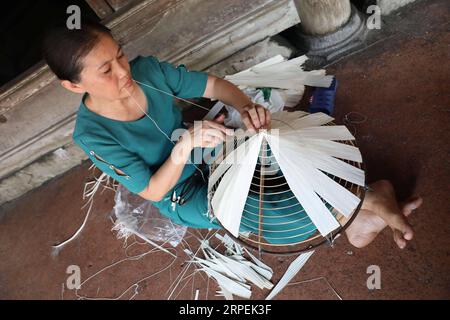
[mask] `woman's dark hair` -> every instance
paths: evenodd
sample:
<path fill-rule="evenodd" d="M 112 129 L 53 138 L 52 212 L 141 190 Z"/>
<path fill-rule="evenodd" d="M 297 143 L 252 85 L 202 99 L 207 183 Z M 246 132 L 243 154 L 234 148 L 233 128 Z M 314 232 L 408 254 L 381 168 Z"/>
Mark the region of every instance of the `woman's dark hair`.
<path fill-rule="evenodd" d="M 80 74 L 83 68 L 83 59 L 92 49 L 96 44 L 100 35 L 105 34 L 111 36 L 111 30 L 98 22 L 90 21 L 83 21 L 80 29 L 70 29 L 64 24 L 54 26 L 49 28 L 44 35 L 42 43 L 42 54 L 44 59 L 50 68 L 60 80 L 68 80 L 77 84 L 80 80 Z"/>

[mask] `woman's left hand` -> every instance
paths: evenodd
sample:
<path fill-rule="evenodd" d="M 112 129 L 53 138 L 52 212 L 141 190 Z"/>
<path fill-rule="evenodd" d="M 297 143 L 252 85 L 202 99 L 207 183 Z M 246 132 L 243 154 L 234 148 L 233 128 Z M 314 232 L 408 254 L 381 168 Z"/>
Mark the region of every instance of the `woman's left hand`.
<path fill-rule="evenodd" d="M 253 103 L 249 103 L 240 110 L 241 117 L 243 122 L 247 128 L 247 129 L 252 131 L 256 131 L 260 129 L 265 129 L 269 127 L 271 120 L 271 115 L 269 110 L 258 104 Z"/>

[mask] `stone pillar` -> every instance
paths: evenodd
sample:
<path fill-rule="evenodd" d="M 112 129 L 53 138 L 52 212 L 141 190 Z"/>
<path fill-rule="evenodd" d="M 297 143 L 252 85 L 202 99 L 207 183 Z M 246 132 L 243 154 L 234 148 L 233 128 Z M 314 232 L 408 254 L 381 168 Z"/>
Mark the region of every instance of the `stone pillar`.
<path fill-rule="evenodd" d="M 365 17 L 351 4 L 349 0 L 294 0 L 301 22 L 296 28 L 295 32 L 296 36 L 296 43 L 299 48 L 305 51 L 307 55 L 311 58 L 313 65 L 317 66 L 324 64 L 353 49 L 361 44 L 365 37 L 367 29 L 365 26 Z"/>
<path fill-rule="evenodd" d="M 295 4 L 297 8 L 301 22 L 301 27 L 304 33 L 310 35 L 324 35 L 335 31 L 347 22 L 351 14 L 351 6 L 349 0 L 294 0 Z"/>

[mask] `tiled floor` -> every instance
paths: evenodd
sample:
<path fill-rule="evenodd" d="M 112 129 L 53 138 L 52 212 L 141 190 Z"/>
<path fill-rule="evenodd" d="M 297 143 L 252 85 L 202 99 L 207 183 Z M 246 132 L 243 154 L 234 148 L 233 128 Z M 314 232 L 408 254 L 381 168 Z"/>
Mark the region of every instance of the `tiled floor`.
<path fill-rule="evenodd" d="M 425 1 L 412 6 L 396 18 L 400 21 L 397 32 L 363 51 L 344 58 L 328 68 L 329 72 L 336 74 L 340 82 L 336 104 L 336 120 L 341 123 L 349 112 L 358 112 L 367 119 L 354 127 L 365 161 L 370 181 L 386 177 L 394 182 L 400 198 L 419 193 L 424 199 L 424 205 L 410 218 L 416 232 L 415 238 L 405 250 L 398 249 L 394 244 L 390 230 L 384 230 L 373 243 L 363 249 L 353 249 L 344 236 L 337 240 L 334 248 L 323 247 L 316 252 L 304 268 L 295 278 L 294 282 L 321 277 L 325 279 L 288 286 L 276 297 L 280 299 L 337 299 L 329 285 L 344 299 L 409 299 L 450 298 L 450 263 L 449 146 L 450 101 L 449 92 L 449 9 L 446 1 Z M 92 175 L 88 171 L 89 163 L 85 163 L 0 209 L 0 299 L 76 299 L 73 290 L 61 289 L 67 278 L 66 269 L 69 265 L 80 265 L 83 280 L 110 264 L 126 257 L 122 241 L 115 238 L 108 215 L 114 204 L 113 193 L 107 190 L 96 198 L 93 213 L 80 237 L 65 247 L 56 258 L 51 256 L 51 245 L 64 239 L 78 228 L 84 217 L 81 195 L 84 183 Z M 173 259 L 165 253 L 156 252 L 148 255 L 137 261 L 126 261 L 107 270 L 83 286 L 80 295 L 95 297 L 117 297 L 135 282 L 171 264 Z M 136 299 L 167 299 L 167 287 L 182 268 L 183 258 L 173 262 L 172 267 L 141 283 Z M 205 279 L 198 275 L 193 283 L 189 282 L 178 298 L 192 299 L 194 290 L 199 288 L 199 299 L 214 298 L 215 284 L 210 280 L 208 293 Z M 275 281 L 281 277 L 292 258 L 263 256 L 264 261 L 273 267 Z M 368 290 L 366 283 L 368 277 L 367 268 L 371 265 L 378 265 L 381 270 L 381 290 Z M 134 254 L 147 251 L 146 245 L 135 245 L 127 254 Z M 264 298 L 268 293 L 254 288 L 252 298 Z M 123 299 L 132 297 L 134 290 L 124 293 Z"/>

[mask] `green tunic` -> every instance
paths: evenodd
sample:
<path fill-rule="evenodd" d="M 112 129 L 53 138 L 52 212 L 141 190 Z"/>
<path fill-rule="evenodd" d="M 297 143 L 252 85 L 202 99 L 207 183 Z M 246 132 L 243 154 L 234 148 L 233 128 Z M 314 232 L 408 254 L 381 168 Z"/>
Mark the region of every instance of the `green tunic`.
<path fill-rule="evenodd" d="M 93 112 L 86 107 L 83 96 L 78 112 L 73 139 L 84 151 L 99 169 L 113 178 L 133 193 L 138 193 L 144 190 L 152 176 L 170 155 L 173 145 L 158 129 L 150 118 L 146 116 L 134 121 L 120 121 L 107 118 Z M 154 57 L 139 57 L 130 62 L 132 75 L 134 79 L 182 98 L 203 97 L 207 82 L 207 73 L 187 70 L 183 65 L 176 67 L 166 62 L 160 62 Z M 176 223 L 196 228 L 220 228 L 218 223 L 208 218 L 207 183 L 199 184 L 191 190 L 191 196 L 187 202 L 181 205 L 172 206 L 171 196 L 174 190 L 179 194 L 185 184 L 197 170 L 192 163 L 187 163 L 177 184 L 161 201 L 152 203 L 166 216 Z M 267 199 L 268 218 L 264 220 L 264 234 L 269 242 L 278 243 L 290 243 L 300 241 L 310 236 L 316 229 L 295 198 L 290 194 L 282 205 L 288 209 L 275 208 L 275 203 L 269 200 L 284 200 L 282 199 Z M 173 103 L 173 97 L 148 87 L 140 85 L 148 100 L 147 112 L 169 138 L 175 130 L 183 127 L 181 112 Z M 241 227 L 242 231 L 256 231 L 255 217 L 258 213 L 257 206 L 251 205 L 251 196 L 245 208 Z M 272 215 L 281 216 L 283 223 L 283 231 L 269 219 Z M 296 205 L 297 215 L 289 214 Z M 118 174 L 114 168 L 121 170 L 125 175 Z"/>
<path fill-rule="evenodd" d="M 146 116 L 134 121 L 124 121 L 114 120 L 100 115 L 88 109 L 84 103 L 85 95 L 79 107 L 73 138 L 99 169 L 113 178 L 133 193 L 138 193 L 144 190 L 149 183 L 152 176 L 171 154 L 173 143 L 159 131 L 151 119 Z M 132 77 L 136 80 L 182 98 L 202 97 L 206 87 L 208 75 L 203 72 L 189 71 L 182 65 L 175 67 L 167 62 L 161 62 L 153 56 L 145 57 L 140 56 L 130 62 Z M 200 188 L 191 199 L 182 206 L 178 206 L 172 211 L 170 197 L 173 191 L 171 189 L 162 201 L 153 203 L 160 209 L 162 214 L 166 215 L 177 223 L 200 228 L 218 228 L 218 224 L 210 222 L 206 215 L 207 211 L 206 188 Z M 182 121 L 181 112 L 173 103 L 173 97 L 145 86 L 140 85 L 145 94 L 148 101 L 147 112 L 167 136 L 171 137 L 175 129 L 184 128 Z M 197 170 L 193 164 L 187 163 L 178 182 L 174 189 L 179 190 L 184 182 Z M 116 172 L 115 167 L 126 174 L 122 176 Z"/>

